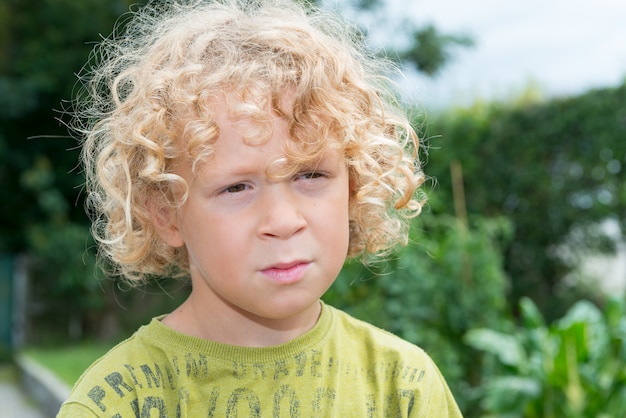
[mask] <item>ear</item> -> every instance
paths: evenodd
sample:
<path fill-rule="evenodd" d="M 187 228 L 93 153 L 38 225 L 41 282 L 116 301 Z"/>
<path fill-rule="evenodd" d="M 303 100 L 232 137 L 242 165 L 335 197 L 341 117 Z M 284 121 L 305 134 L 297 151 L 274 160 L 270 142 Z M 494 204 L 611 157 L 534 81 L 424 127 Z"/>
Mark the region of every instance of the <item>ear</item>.
<path fill-rule="evenodd" d="M 175 209 L 163 202 L 149 199 L 147 206 L 156 232 L 164 242 L 172 247 L 182 247 L 185 243 L 182 235 L 178 226 L 176 209 Z"/>

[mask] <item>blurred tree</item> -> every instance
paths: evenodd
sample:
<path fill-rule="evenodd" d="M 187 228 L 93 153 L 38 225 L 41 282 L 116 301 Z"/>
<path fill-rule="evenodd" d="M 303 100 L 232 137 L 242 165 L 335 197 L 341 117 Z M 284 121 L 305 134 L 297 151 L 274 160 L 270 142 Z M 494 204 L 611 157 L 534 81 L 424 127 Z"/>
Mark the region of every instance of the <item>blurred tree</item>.
<path fill-rule="evenodd" d="M 89 238 L 87 218 L 78 198 L 83 180 L 78 169 L 78 145 L 56 119 L 60 115 L 61 99 L 70 99 L 76 79 L 75 75 L 85 62 L 92 47 L 89 43 L 97 39 L 100 32 L 108 33 L 118 15 L 128 8 L 129 1 L 69 0 L 5 0 L 0 5 L 0 202 L 0 252 L 25 253 L 30 254 L 32 296 L 36 298 L 29 313 L 39 335 L 44 330 L 52 330 L 60 335 L 80 337 L 83 315 L 103 305 L 98 294 L 94 256 L 86 251 L 92 244 Z"/>
<path fill-rule="evenodd" d="M 456 46 L 470 47 L 474 44 L 467 36 L 449 35 L 443 35 L 438 32 L 435 27 L 431 25 L 427 25 L 426 27 L 412 30 L 412 42 L 410 46 L 397 52 L 401 62 L 409 63 L 415 66 L 419 71 L 432 76 L 437 74 L 450 60 L 452 56 L 451 51 L 451 47 Z"/>
<path fill-rule="evenodd" d="M 7 0 L 0 7 L 0 85 L 0 200 L 4 203 L 0 209 L 0 251 L 23 251 L 28 247 L 26 229 L 36 223 L 46 222 L 50 215 L 40 188 L 27 187 L 27 183 L 36 181 L 36 168 L 44 159 L 49 162 L 52 175 L 47 178 L 44 191 L 47 196 L 55 195 L 64 205 L 63 211 L 67 221 L 86 222 L 81 205 L 76 204 L 81 178 L 78 172 L 69 173 L 76 167 L 78 159 L 77 145 L 55 119 L 54 109 L 59 109 L 61 99 L 70 97 L 76 73 L 83 65 L 92 46 L 87 43 L 96 39 L 100 31 L 109 31 L 115 18 L 127 7 L 126 1 L 112 1 L 84 0 L 79 2 L 70 0 Z"/>
<path fill-rule="evenodd" d="M 453 50 L 457 47 L 468 47 L 473 46 L 473 41 L 467 35 L 457 34 L 441 34 L 431 23 L 421 27 L 416 25 L 412 19 L 403 14 L 400 19 L 393 9 L 394 5 L 386 0 L 352 0 L 337 2 L 337 6 L 342 8 L 343 12 L 352 16 L 360 23 L 363 31 L 367 35 L 375 35 L 381 42 L 388 57 L 406 68 L 416 70 L 428 76 L 436 76 L 450 61 L 453 57 Z"/>

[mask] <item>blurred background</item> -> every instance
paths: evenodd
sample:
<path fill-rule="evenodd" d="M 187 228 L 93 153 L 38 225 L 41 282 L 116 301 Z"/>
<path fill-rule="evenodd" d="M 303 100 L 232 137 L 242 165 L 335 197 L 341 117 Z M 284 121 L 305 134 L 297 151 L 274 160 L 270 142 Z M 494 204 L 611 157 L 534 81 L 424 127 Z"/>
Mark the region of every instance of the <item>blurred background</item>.
<path fill-rule="evenodd" d="M 557 417 L 626 416 L 626 305 L 623 300 L 626 283 L 626 173 L 626 4 L 615 0 L 531 0 L 521 3 L 481 0 L 466 3 L 458 0 L 328 0 L 323 3 L 357 23 L 373 49 L 398 62 L 406 75 L 396 80 L 424 143 L 422 158 L 429 181 L 424 188 L 430 200 L 424 214 L 414 221 L 410 244 L 386 262 L 366 267 L 350 261 L 325 299 L 330 303 L 422 346 L 440 366 L 466 416 Z M 78 162 L 79 142 L 64 128 L 78 73 L 91 59 L 90 50 L 135 0 L 1 0 L 0 15 L 0 360 L 10 363 L 17 353 L 35 359 L 71 385 L 89 363 L 153 316 L 171 310 L 187 296 L 187 284 L 166 279 L 132 290 L 100 271 L 83 206 L 83 180 Z"/>

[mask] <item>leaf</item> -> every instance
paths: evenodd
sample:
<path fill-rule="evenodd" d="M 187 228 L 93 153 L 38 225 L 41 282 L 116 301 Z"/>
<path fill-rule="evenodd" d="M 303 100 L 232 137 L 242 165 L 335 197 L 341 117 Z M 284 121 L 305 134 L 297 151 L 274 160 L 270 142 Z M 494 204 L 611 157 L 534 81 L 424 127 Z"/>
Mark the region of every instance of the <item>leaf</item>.
<path fill-rule="evenodd" d="M 531 299 L 527 297 L 523 297 L 520 302 L 520 306 L 521 312 L 525 328 L 538 328 L 545 327 L 545 322 L 541 313 L 537 307 Z"/>
<path fill-rule="evenodd" d="M 606 303 L 605 309 L 605 316 L 607 324 L 610 328 L 618 328 L 620 321 L 624 316 L 624 311 L 626 307 L 622 298 L 613 296 L 608 299 Z"/>
<path fill-rule="evenodd" d="M 527 404 L 538 398 L 541 394 L 542 390 L 542 385 L 539 380 L 526 377 L 511 376 L 493 378 L 488 384 L 488 392 L 483 401 L 483 405 L 488 411 L 497 412 L 504 412 L 523 411 Z"/>
<path fill-rule="evenodd" d="M 602 313 L 599 308 L 589 301 L 582 300 L 576 303 L 566 314 L 563 318 L 556 323 L 556 329 L 560 334 L 567 335 L 566 339 L 570 341 L 574 341 L 578 348 L 579 357 L 590 356 L 595 359 L 599 359 L 608 354 L 610 339 L 610 333 Z"/>
<path fill-rule="evenodd" d="M 475 329 L 469 331 L 465 336 L 464 341 L 469 345 L 476 349 L 488 352 L 496 355 L 500 362 L 505 365 L 514 367 L 521 369 L 525 369 L 526 357 L 523 348 L 515 336 L 506 334 L 489 329 Z"/>

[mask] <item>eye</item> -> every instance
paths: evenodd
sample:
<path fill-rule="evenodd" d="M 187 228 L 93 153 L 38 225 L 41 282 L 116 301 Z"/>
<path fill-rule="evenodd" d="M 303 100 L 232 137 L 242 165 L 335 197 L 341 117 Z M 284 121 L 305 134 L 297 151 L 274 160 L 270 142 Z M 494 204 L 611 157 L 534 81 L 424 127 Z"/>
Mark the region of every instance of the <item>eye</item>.
<path fill-rule="evenodd" d="M 323 177 L 325 177 L 325 175 L 323 173 L 315 171 L 310 171 L 312 172 L 306 172 L 302 173 L 297 176 L 298 179 L 315 179 Z"/>
<path fill-rule="evenodd" d="M 247 188 L 246 184 L 240 183 L 229 186 L 229 187 L 223 189 L 222 193 L 226 193 L 230 194 L 239 193 L 245 191 Z"/>

